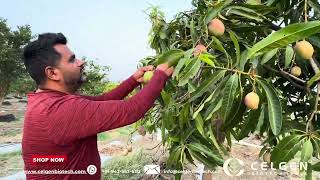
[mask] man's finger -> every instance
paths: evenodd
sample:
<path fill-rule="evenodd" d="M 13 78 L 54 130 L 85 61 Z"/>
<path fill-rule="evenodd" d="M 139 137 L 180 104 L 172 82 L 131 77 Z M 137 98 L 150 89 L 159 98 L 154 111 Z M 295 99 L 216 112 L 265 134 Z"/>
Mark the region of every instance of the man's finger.
<path fill-rule="evenodd" d="M 150 65 L 146 67 L 150 68 L 148 69 L 150 70 L 154 70 L 154 66 L 152 65 Z"/>
<path fill-rule="evenodd" d="M 171 76 L 174 70 L 174 69 L 175 68 L 171 67 L 167 69 L 166 68 L 165 72 L 167 76 Z"/>
<path fill-rule="evenodd" d="M 153 66 L 151 65 L 143 67 L 140 69 L 143 71 L 149 71 L 153 70 Z"/>

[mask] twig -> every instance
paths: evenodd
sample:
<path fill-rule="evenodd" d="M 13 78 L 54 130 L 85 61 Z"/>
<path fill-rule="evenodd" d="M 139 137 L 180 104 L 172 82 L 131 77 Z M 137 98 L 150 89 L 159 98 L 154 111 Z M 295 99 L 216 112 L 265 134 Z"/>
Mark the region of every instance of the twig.
<path fill-rule="evenodd" d="M 314 106 L 314 110 L 311 115 L 307 122 L 306 128 L 306 132 L 310 132 L 308 131 L 312 130 L 314 129 L 310 129 L 308 128 L 313 126 L 311 126 L 311 122 L 315 114 L 316 112 L 317 114 L 317 108 L 319 100 L 320 88 L 320 82 L 318 82 L 317 85 L 317 91 L 316 100 Z"/>
<path fill-rule="evenodd" d="M 298 81 L 304 84 L 306 83 L 306 81 L 299 78 L 287 72 L 282 69 L 280 69 L 280 72 L 296 80 L 297 81 Z"/>
<path fill-rule="evenodd" d="M 311 123 L 314 116 L 317 111 L 319 99 L 320 89 L 320 82 L 318 82 L 317 85 L 317 89 L 316 100 L 314 106 L 314 110 L 310 116 L 310 117 L 307 122 L 306 128 L 306 132 L 311 132 L 309 131 L 313 129 L 308 128 L 311 127 Z M 310 63 L 313 69 L 316 74 L 319 72 L 319 68 L 315 62 L 313 58 L 311 58 L 310 61 Z"/>
<path fill-rule="evenodd" d="M 311 58 L 310 61 L 310 63 L 316 75 L 319 71 L 319 68 L 313 58 Z"/>
<path fill-rule="evenodd" d="M 256 77 L 261 78 L 261 76 L 245 72 L 234 69 L 232 69 L 221 67 L 204 66 L 204 68 L 211 68 L 225 70 L 232 72 L 236 72 L 237 73 L 246 75 Z"/>
<path fill-rule="evenodd" d="M 271 67 L 267 65 L 262 65 L 269 70 L 273 71 L 274 72 L 278 73 L 284 77 L 294 86 L 302 90 L 304 90 L 308 92 L 309 93 L 311 92 L 309 88 L 298 84 L 291 79 L 290 76 L 287 75 L 287 74 L 272 68 Z"/>
<path fill-rule="evenodd" d="M 151 148 L 147 148 L 144 150 L 152 150 L 159 146 L 159 144 L 160 146 L 162 142 L 159 143 L 155 146 Z"/>

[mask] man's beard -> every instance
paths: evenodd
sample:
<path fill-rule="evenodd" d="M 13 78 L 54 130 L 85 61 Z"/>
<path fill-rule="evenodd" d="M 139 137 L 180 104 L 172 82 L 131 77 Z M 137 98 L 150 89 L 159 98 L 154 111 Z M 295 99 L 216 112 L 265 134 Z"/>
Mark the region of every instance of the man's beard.
<path fill-rule="evenodd" d="M 75 92 L 80 88 L 82 84 L 86 82 L 87 78 L 85 73 L 83 71 L 80 75 L 80 77 L 76 78 L 66 78 L 65 76 L 65 84 L 68 88 L 70 91 Z"/>

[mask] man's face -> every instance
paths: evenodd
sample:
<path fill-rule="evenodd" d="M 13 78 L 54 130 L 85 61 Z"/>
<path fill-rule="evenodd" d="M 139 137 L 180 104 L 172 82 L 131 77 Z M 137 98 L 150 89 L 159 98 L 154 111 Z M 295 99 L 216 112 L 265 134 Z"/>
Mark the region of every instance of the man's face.
<path fill-rule="evenodd" d="M 54 46 L 55 50 L 59 53 L 60 53 L 61 57 L 60 61 L 57 66 L 62 75 L 62 76 L 61 80 L 64 84 L 70 91 L 75 92 L 81 85 L 86 79 L 83 71 L 85 62 L 76 58 L 74 54 L 66 45 L 59 44 Z"/>

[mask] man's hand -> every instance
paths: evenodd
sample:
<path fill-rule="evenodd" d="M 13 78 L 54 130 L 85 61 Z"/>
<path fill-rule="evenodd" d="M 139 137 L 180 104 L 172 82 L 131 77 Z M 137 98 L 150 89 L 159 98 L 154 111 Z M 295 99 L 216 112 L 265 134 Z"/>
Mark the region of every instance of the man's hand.
<path fill-rule="evenodd" d="M 158 65 L 156 69 L 159 70 L 164 71 L 167 76 L 171 76 L 174 70 L 174 68 L 173 67 L 169 67 L 169 64 L 167 63 L 162 64 Z"/>
<path fill-rule="evenodd" d="M 143 67 L 142 67 L 137 70 L 133 75 L 133 76 L 136 81 L 141 83 L 142 81 L 143 83 L 143 76 L 146 71 L 153 71 L 154 69 L 155 68 L 151 65 Z"/>

